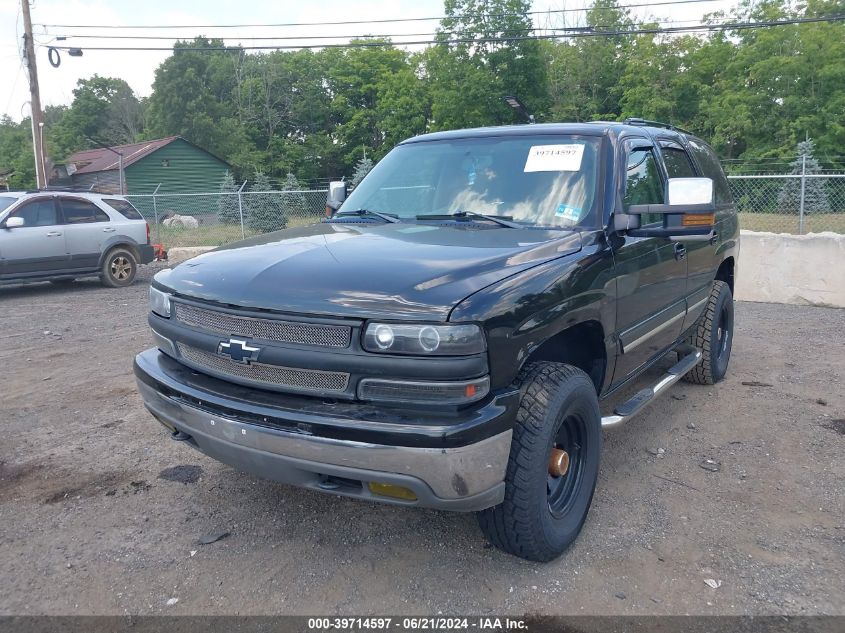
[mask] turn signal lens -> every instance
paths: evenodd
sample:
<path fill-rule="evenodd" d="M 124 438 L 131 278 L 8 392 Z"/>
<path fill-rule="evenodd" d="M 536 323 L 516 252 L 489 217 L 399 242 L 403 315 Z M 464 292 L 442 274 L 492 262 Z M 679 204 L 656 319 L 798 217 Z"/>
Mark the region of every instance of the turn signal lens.
<path fill-rule="evenodd" d="M 375 495 L 388 497 L 410 501 L 417 501 L 417 496 L 413 491 L 404 487 L 390 484 L 375 482 L 368 482 L 368 489 Z"/>
<path fill-rule="evenodd" d="M 484 377 L 468 381 L 446 382 L 434 382 L 412 381 L 367 378 L 360 381 L 358 389 L 358 397 L 362 400 L 371 401 L 394 402 L 409 404 L 460 405 L 476 401 L 485 397 L 489 391 L 489 377 Z"/>
<path fill-rule="evenodd" d="M 684 214 L 682 217 L 682 225 L 695 227 L 698 226 L 712 226 L 715 222 L 715 214 Z"/>

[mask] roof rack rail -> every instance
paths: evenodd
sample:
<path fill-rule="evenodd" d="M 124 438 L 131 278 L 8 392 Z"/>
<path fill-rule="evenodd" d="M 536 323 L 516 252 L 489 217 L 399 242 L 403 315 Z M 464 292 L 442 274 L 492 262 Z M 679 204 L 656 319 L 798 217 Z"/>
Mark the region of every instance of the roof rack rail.
<path fill-rule="evenodd" d="M 26 190 L 25 193 L 61 192 L 80 193 L 105 193 L 93 187 L 93 185 L 89 187 L 77 186 L 51 186 L 49 185 L 43 188 Z"/>
<path fill-rule="evenodd" d="M 694 134 L 690 131 L 672 124 L 651 120 L 633 117 L 629 117 L 624 120 L 623 123 L 628 125 L 657 127 L 671 130 L 681 132 L 681 133 L 693 135 Z"/>

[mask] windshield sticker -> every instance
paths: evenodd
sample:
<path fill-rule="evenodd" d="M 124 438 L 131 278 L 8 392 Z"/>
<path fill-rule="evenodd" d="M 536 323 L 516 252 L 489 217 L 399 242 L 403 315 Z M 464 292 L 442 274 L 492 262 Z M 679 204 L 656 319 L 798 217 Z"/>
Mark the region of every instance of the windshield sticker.
<path fill-rule="evenodd" d="M 554 216 L 565 219 L 572 222 L 576 222 L 580 219 L 582 210 L 579 208 L 569 206 L 565 204 L 561 203 L 557 208 Z"/>
<path fill-rule="evenodd" d="M 531 146 L 525 163 L 524 172 L 576 171 L 580 170 L 585 145 L 579 144 L 562 144 L 554 145 Z"/>

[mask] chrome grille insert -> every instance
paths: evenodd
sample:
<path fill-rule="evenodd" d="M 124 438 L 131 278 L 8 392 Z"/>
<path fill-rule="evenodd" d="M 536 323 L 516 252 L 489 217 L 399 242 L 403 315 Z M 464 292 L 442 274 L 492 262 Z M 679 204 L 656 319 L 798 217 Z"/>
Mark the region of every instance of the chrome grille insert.
<path fill-rule="evenodd" d="M 277 319 L 250 317 L 236 315 L 179 302 L 173 302 L 175 318 L 186 325 L 196 328 L 226 335 L 238 335 L 276 342 L 339 348 L 349 347 L 352 328 L 347 326 L 296 322 Z"/>
<path fill-rule="evenodd" d="M 232 378 L 255 382 L 283 391 L 330 393 L 342 392 L 347 389 L 350 377 L 348 373 L 294 368 L 258 363 L 242 364 L 221 356 L 180 343 L 175 343 L 181 358 L 201 370 L 206 369 Z"/>

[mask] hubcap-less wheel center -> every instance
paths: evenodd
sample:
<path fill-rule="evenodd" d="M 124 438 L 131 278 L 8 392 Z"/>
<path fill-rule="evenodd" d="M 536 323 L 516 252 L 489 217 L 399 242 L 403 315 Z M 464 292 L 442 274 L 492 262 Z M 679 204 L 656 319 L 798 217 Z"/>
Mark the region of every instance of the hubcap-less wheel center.
<path fill-rule="evenodd" d="M 560 477 L 566 474 L 569 468 L 570 459 L 568 454 L 565 450 L 557 448 L 553 448 L 551 452 L 548 468 L 549 475 L 556 477 Z"/>

